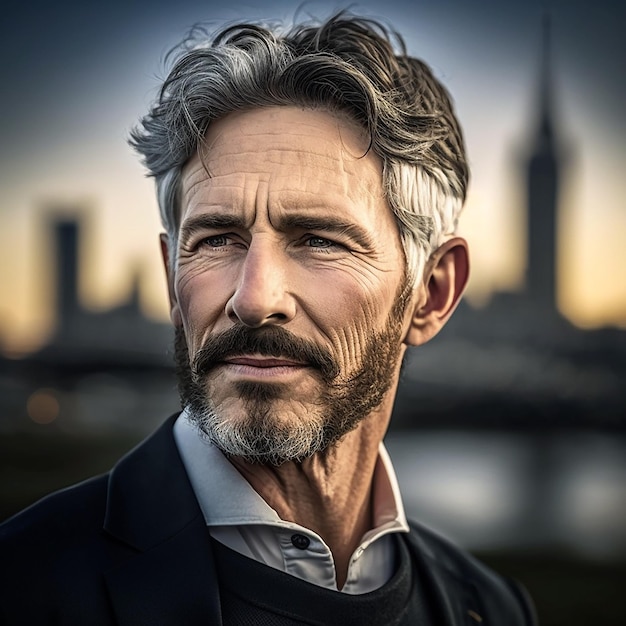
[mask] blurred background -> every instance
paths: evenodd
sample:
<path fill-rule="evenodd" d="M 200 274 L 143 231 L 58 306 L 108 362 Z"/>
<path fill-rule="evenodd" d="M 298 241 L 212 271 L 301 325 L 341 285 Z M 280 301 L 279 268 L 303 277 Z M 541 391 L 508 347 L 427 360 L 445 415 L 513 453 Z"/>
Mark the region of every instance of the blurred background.
<path fill-rule="evenodd" d="M 427 61 L 451 92 L 465 132 L 473 178 L 460 230 L 471 244 L 473 273 L 466 299 L 442 334 L 408 357 L 388 443 L 410 515 L 467 547 L 501 571 L 520 579 L 534 595 L 543 625 L 626 624 L 626 312 L 626 154 L 625 5 L 617 1 L 375 0 L 351 5 L 354 11 L 387 21 L 405 36 L 410 53 Z M 343 4 L 307 1 L 298 7 L 276 0 L 260 3 L 183 0 L 175 4 L 146 0 L 129 3 L 6 2 L 1 26 L 0 178 L 0 521 L 51 491 L 105 470 L 178 407 L 164 279 L 157 244 L 160 229 L 153 187 L 126 143 L 127 133 L 149 106 L 166 71 L 166 54 L 196 22 L 325 17 Z"/>

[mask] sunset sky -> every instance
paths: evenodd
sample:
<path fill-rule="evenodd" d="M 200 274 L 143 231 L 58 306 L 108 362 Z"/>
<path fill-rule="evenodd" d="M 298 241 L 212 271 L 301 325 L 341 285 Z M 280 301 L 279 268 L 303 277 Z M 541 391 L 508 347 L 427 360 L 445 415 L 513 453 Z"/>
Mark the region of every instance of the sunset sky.
<path fill-rule="evenodd" d="M 126 143 L 129 130 L 148 107 L 165 72 L 164 56 L 195 22 L 293 17 L 295 3 L 272 1 L 257 3 L 182 0 L 176 3 L 143 0 L 129 3 L 9 2 L 0 29 L 2 110 L 0 131 L 0 348 L 14 352 L 30 350 L 43 342 L 53 326 L 53 280 L 47 224 L 52 217 L 81 207 L 87 215 L 80 289 L 85 307 L 101 310 L 118 304 L 127 297 L 133 272 L 142 272 L 142 303 L 148 315 L 167 319 L 166 292 L 157 246 L 159 226 L 152 182 L 146 179 L 141 165 Z M 535 120 L 540 57 L 542 10 L 547 7 L 552 15 L 554 84 L 557 126 L 565 164 L 561 200 L 559 307 L 578 326 L 626 325 L 626 77 L 624 72 L 626 7 L 619 1 L 414 0 L 410 2 L 374 0 L 351 4 L 354 11 L 389 21 L 405 36 L 410 53 L 428 62 L 453 95 L 466 137 L 473 178 L 461 230 L 472 246 L 473 274 L 468 296 L 475 303 L 485 302 L 493 291 L 520 288 L 525 274 L 525 245 L 523 166 Z M 333 2 L 303 2 L 299 12 L 323 17 L 345 5 Z"/>

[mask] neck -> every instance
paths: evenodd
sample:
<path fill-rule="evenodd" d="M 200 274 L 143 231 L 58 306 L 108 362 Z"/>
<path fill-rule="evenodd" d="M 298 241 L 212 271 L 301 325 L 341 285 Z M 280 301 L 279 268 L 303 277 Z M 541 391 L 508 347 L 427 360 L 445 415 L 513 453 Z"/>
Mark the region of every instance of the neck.
<path fill-rule="evenodd" d="M 372 480 L 380 443 L 386 430 L 392 407 L 380 407 L 330 449 L 316 454 L 300 463 L 287 462 L 279 466 L 271 466 L 251 464 L 239 458 L 232 458 L 231 462 L 282 519 L 299 524 L 317 533 L 329 547 L 334 557 L 337 585 L 340 590 L 346 581 L 350 558 L 360 543 L 364 534 L 372 528 L 372 515 L 371 498 Z"/>

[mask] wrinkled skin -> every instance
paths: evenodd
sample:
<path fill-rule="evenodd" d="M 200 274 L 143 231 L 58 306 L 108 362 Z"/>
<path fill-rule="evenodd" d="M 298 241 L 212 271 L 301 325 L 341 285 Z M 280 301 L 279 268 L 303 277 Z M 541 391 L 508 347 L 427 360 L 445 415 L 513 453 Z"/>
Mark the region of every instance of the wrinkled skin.
<path fill-rule="evenodd" d="M 343 585 L 352 553 L 371 524 L 370 486 L 380 444 L 389 423 L 404 349 L 427 341 L 448 321 L 469 277 L 466 241 L 453 236 L 430 257 L 422 281 L 404 296 L 405 260 L 397 227 L 382 190 L 382 166 L 361 130 L 347 119 L 322 111 L 287 106 L 236 112 L 212 124 L 199 154 L 190 159 L 183 172 L 178 249 L 169 249 L 166 237 L 161 240 L 168 280 L 172 319 L 181 340 L 183 359 L 194 365 L 193 388 L 202 400 L 200 408 L 231 432 L 254 426 L 254 436 L 270 444 L 277 436 L 289 442 L 303 427 L 329 423 L 336 388 L 367 397 L 375 387 L 378 395 L 344 423 L 345 429 L 308 455 L 252 459 L 229 451 L 229 460 L 283 519 L 299 523 L 320 534 L 334 555 L 338 588 Z M 242 326 L 253 336 L 279 334 L 306 342 L 330 359 L 331 368 L 316 367 L 312 351 L 268 350 L 268 346 L 223 351 L 222 338 Z M 362 379 L 364 371 L 375 377 L 355 392 L 351 382 Z M 203 349 L 217 346 L 216 359 L 203 360 Z M 372 373 L 372 361 L 381 367 Z"/>
<path fill-rule="evenodd" d="M 272 354 L 277 361 L 269 362 L 268 355 L 237 349 L 197 377 L 190 404 L 213 440 L 220 446 L 217 430 L 239 429 L 247 434 L 248 447 L 221 445 L 225 451 L 254 460 L 252 443 L 258 441 L 257 460 L 277 463 L 307 456 L 335 442 L 380 403 L 391 386 L 400 354 L 404 307 L 396 303 L 405 285 L 404 257 L 393 218 L 382 194 L 380 161 L 369 151 L 359 129 L 326 113 L 285 108 L 234 114 L 214 125 L 206 138 L 206 155 L 194 157 L 184 172 L 182 201 L 183 211 L 175 294 L 190 354 L 196 359 L 236 324 L 259 336 L 282 332 L 325 352 L 335 368 L 333 379 L 322 379 L 305 353 Z M 289 439 L 295 442 L 304 435 L 304 443 L 283 452 Z M 277 451 L 266 450 L 276 440 Z"/>

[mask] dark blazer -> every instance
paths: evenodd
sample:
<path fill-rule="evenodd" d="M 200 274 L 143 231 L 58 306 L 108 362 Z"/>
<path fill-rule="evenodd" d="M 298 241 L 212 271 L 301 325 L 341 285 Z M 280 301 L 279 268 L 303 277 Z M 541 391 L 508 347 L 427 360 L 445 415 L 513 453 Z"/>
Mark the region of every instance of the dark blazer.
<path fill-rule="evenodd" d="M 119 461 L 110 473 L 48 496 L 0 526 L 0 624 L 8 626 L 24 625 L 101 626 L 114 624 L 125 626 L 182 626 L 200 624 L 221 624 L 219 595 L 210 537 L 172 436 L 173 416 L 152 436 Z M 496 575 L 474 559 L 421 526 L 413 525 L 409 543 L 438 616 L 437 626 L 523 626 L 535 624 L 529 600 L 518 586 Z"/>

